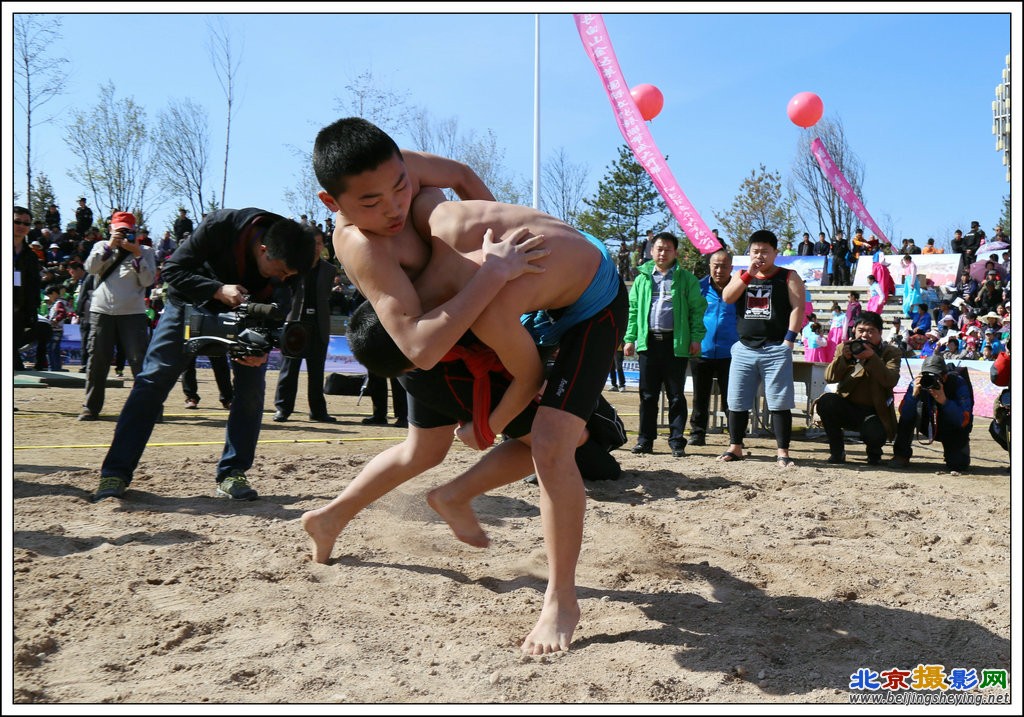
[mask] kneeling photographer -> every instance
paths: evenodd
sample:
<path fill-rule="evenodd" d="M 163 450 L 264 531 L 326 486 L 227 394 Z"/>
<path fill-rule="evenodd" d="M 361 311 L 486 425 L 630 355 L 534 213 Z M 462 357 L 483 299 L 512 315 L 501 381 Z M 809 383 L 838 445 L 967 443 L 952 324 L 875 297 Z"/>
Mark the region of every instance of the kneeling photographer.
<path fill-rule="evenodd" d="M 968 378 L 949 366 L 941 356 L 933 355 L 924 360 L 920 371 L 907 391 L 901 404 L 896 438 L 893 449 L 894 456 L 890 464 L 896 468 L 907 468 L 912 454 L 912 442 L 916 431 L 922 433 L 929 442 L 936 439 L 942 444 L 944 461 L 948 471 L 963 472 L 970 468 L 969 436 L 973 425 L 973 390 Z"/>
<path fill-rule="evenodd" d="M 844 430 L 857 430 L 866 447 L 868 465 L 880 465 L 884 444 L 895 437 L 897 421 L 894 407 L 893 390 L 899 381 L 902 350 L 882 341 L 883 322 L 877 312 L 864 311 L 858 317 L 853 329 L 854 338 L 842 344 L 824 373 L 826 382 L 839 384 L 835 393 L 825 393 L 817 399 L 816 410 L 821 419 L 829 442 L 830 453 L 827 463 L 841 464 L 846 462 Z"/>
<path fill-rule="evenodd" d="M 137 378 L 121 413 L 110 447 L 102 465 L 100 483 L 93 500 L 124 496 L 168 395 L 193 352 L 212 353 L 216 348 L 209 342 L 187 348 L 186 330 L 193 315 L 203 317 L 197 328 L 240 326 L 240 331 L 223 329 L 223 351 L 232 357 L 235 393 L 227 422 L 225 445 L 216 471 L 217 496 L 251 501 L 259 497 L 244 474 L 253 464 L 263 415 L 267 352 L 274 345 L 273 308 L 266 305 L 288 306 L 300 272 L 313 265 L 315 240 L 296 222 L 256 208 L 238 210 L 228 209 L 211 212 L 165 263 L 162 274 L 168 287 L 168 298 Z"/>

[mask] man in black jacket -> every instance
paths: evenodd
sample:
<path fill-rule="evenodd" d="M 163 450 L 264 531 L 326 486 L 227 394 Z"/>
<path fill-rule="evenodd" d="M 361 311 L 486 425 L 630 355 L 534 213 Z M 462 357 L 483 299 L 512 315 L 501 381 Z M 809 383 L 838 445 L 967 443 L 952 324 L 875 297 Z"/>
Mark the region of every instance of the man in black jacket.
<path fill-rule="evenodd" d="M 190 236 L 194 229 L 193 221 L 187 215 L 187 210 L 183 207 L 179 209 L 179 215 L 173 225 L 173 230 L 176 242 L 179 246 L 188 234 Z"/>
<path fill-rule="evenodd" d="M 102 463 L 100 485 L 93 499 L 124 496 L 165 401 L 188 361 L 185 346 L 188 305 L 196 305 L 214 314 L 236 309 L 242 304 L 289 304 L 298 273 L 308 270 L 314 258 L 314 240 L 297 223 L 257 208 L 238 210 L 228 209 L 211 212 L 191 237 L 164 263 L 163 276 L 168 287 L 167 301 L 145 357 L 143 371 L 138 375 L 121 413 L 109 451 Z M 225 446 L 216 472 L 217 496 L 251 501 L 259 497 L 244 475 L 254 462 L 264 404 L 267 353 L 233 356 L 235 394 L 227 421 Z"/>
<path fill-rule="evenodd" d="M 323 389 L 325 363 L 330 340 L 330 296 L 338 270 L 335 266 L 321 257 L 324 246 L 323 231 L 307 225 L 307 231 L 315 238 L 316 264 L 303 275 L 302 287 L 293 296 L 288 321 L 300 321 L 306 331 L 307 338 L 303 357 L 283 357 L 275 397 L 276 412 L 273 419 L 276 423 L 286 421 L 294 409 L 301 361 L 305 360 L 307 379 L 307 399 L 311 421 L 334 423 L 338 420 L 328 413 Z"/>
<path fill-rule="evenodd" d="M 34 339 L 37 344 L 35 370 L 45 370 L 47 363 L 45 347 L 46 339 L 40 336 L 40 323 L 37 318 L 41 292 L 40 265 L 38 258 L 26 239 L 32 224 L 32 216 L 28 209 L 16 205 L 13 209 L 14 219 L 13 235 L 14 263 L 13 298 L 14 318 L 13 324 L 14 346 L 14 371 L 26 370 L 20 354 L 20 347 Z M 40 344 L 44 350 L 39 350 Z"/>
<path fill-rule="evenodd" d="M 76 228 L 79 235 L 84 237 L 92 227 L 94 219 L 92 209 L 87 204 L 86 197 L 79 197 L 79 206 L 76 210 L 75 216 L 76 218 Z"/>

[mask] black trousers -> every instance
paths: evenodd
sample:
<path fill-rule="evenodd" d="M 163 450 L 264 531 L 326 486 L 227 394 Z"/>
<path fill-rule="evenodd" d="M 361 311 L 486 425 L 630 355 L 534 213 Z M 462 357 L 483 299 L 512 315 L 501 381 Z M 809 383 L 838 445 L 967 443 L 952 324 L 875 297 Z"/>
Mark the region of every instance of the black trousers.
<path fill-rule="evenodd" d="M 865 444 L 868 457 L 880 457 L 887 438 L 884 426 L 873 408 L 856 404 L 835 393 L 825 393 L 817 400 L 816 411 L 820 417 L 829 442 L 830 454 L 837 456 L 842 455 L 845 450 L 843 430 L 859 430 L 860 438 Z"/>
<path fill-rule="evenodd" d="M 688 358 L 674 356 L 672 334 L 663 334 L 661 340 L 656 339 L 654 333 L 649 333 L 646 351 L 638 352 L 639 372 L 640 412 L 638 443 L 651 444 L 657 437 L 659 402 L 663 388 L 669 403 L 669 448 L 685 448 L 684 430 L 687 414 L 687 403 L 684 391 Z"/>
<path fill-rule="evenodd" d="M 209 356 L 209 360 L 219 392 L 219 400 L 231 402 L 234 397 L 229 360 L 227 356 Z M 188 364 L 181 377 L 181 385 L 186 398 L 192 399 L 197 402 L 201 399 L 198 390 L 196 367 L 196 361 L 194 357 Z"/>
<path fill-rule="evenodd" d="M 371 397 L 373 417 L 382 420 L 387 420 L 387 405 L 388 379 L 373 373 L 368 373 L 366 393 Z M 397 379 L 390 379 L 393 406 L 395 418 L 401 420 L 407 420 L 408 416 L 407 399 L 406 391 L 400 384 Z"/>
<path fill-rule="evenodd" d="M 309 340 L 303 358 L 295 358 L 283 357 L 275 395 L 275 409 L 287 415 L 293 412 L 296 399 L 301 362 L 305 359 L 307 379 L 307 400 L 311 417 L 327 415 L 327 406 L 323 389 L 326 358 L 329 344 L 320 340 L 316 330 L 310 332 Z"/>
<path fill-rule="evenodd" d="M 623 364 L 624 360 L 624 352 L 621 348 L 616 351 L 612 367 L 609 374 L 609 379 L 614 387 L 625 386 L 625 380 Z"/>
<path fill-rule="evenodd" d="M 709 420 L 709 410 L 713 384 L 713 380 L 717 378 L 719 394 L 723 412 L 728 412 L 728 382 L 731 357 L 717 359 L 701 358 L 696 358 L 691 361 L 690 368 L 693 381 L 693 404 L 690 416 L 691 437 L 706 436 Z"/>

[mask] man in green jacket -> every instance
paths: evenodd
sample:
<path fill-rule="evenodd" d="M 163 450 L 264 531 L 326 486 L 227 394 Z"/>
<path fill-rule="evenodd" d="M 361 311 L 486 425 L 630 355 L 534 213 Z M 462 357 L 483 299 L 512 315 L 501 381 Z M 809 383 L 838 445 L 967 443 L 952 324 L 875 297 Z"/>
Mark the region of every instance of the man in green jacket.
<path fill-rule="evenodd" d="M 624 340 L 624 352 L 626 356 L 638 355 L 640 400 L 639 437 L 632 453 L 653 453 L 653 443 L 657 435 L 658 404 L 663 386 L 669 401 L 669 446 L 674 457 L 685 457 L 686 439 L 683 432 L 687 417 L 687 406 L 684 390 L 688 358 L 700 355 L 705 329 L 703 319 L 707 303 L 701 292 L 697 277 L 677 264 L 678 238 L 671 233 L 662 232 L 655 235 L 652 248 L 652 260 L 641 265 L 630 291 L 628 322 Z"/>

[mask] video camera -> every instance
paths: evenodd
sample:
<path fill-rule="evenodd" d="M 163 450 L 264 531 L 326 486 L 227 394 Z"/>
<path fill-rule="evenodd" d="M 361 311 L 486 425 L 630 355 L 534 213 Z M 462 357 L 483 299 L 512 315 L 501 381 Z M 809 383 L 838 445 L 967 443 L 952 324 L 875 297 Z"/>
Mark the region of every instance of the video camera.
<path fill-rule="evenodd" d="M 282 356 L 293 358 L 302 357 L 307 341 L 307 331 L 299 321 L 286 322 L 286 311 L 276 304 L 242 303 L 233 311 L 217 313 L 203 307 L 192 306 L 186 310 L 185 354 L 192 356 L 196 355 L 242 357 L 249 356 L 261 356 L 268 353 L 274 348 L 280 348 Z"/>
<path fill-rule="evenodd" d="M 865 341 L 858 339 L 854 339 L 847 342 L 847 346 L 853 355 L 856 356 L 864 352 L 865 346 Z"/>

